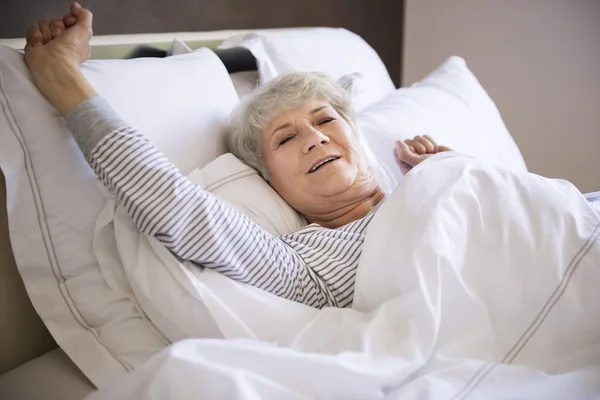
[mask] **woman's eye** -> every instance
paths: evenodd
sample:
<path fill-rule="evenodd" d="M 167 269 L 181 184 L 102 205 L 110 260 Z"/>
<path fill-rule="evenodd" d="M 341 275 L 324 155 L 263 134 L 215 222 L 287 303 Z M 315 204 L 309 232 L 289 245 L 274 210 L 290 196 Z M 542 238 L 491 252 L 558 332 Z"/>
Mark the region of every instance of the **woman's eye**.
<path fill-rule="evenodd" d="M 318 122 L 318 125 L 322 125 L 330 122 L 334 120 L 334 118 L 332 118 L 328 117 L 323 119 Z"/>
<path fill-rule="evenodd" d="M 294 136 L 292 135 L 286 137 L 280 141 L 280 146 L 285 144 L 291 140 L 292 140 Z"/>

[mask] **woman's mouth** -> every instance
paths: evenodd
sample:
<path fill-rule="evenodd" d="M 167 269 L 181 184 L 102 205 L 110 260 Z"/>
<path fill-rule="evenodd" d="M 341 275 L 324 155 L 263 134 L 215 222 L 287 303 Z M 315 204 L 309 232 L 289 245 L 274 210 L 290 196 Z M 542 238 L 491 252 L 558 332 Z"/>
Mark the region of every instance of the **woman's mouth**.
<path fill-rule="evenodd" d="M 329 156 L 316 162 L 313 166 L 309 171 L 308 173 L 313 173 L 319 170 L 323 167 L 333 162 L 337 161 L 340 157 L 341 156 Z"/>

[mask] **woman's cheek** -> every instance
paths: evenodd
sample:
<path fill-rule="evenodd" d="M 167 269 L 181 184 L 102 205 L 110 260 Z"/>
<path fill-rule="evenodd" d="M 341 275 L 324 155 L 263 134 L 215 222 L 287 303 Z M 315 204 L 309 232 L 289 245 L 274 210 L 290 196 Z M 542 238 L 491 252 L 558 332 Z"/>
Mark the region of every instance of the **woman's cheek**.
<path fill-rule="evenodd" d="M 277 167 L 284 177 L 289 177 L 293 176 L 298 168 L 298 157 L 293 154 L 296 152 L 290 151 L 280 152 L 277 162 Z"/>

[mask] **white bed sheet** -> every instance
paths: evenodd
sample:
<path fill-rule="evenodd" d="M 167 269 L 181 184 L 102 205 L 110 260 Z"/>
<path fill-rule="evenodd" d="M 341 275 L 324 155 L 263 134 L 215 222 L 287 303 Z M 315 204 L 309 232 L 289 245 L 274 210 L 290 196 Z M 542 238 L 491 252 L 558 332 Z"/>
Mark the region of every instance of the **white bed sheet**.
<path fill-rule="evenodd" d="M 221 275 L 181 265 L 152 239 L 138 234 L 124 235 L 130 221 L 114 219 L 124 257 L 138 260 L 124 265 L 128 277 L 137 282 L 160 282 L 160 289 L 147 291 L 154 308 L 189 337 L 196 337 L 202 322 L 194 318 L 194 303 L 204 303 L 227 340 L 189 339 L 173 344 L 119 383 L 91 396 L 94 400 L 187 398 L 302 399 L 307 398 L 482 399 L 590 399 L 600 395 L 600 320 L 600 303 L 596 284 L 600 279 L 600 218 L 576 188 L 568 182 L 547 179 L 528 173 L 496 169 L 457 153 L 443 153 L 427 160 L 412 171 L 377 212 L 369 227 L 356 279 L 353 309 L 312 309 L 228 280 Z M 197 300 L 183 302 L 185 292 L 193 294 Z"/>
<path fill-rule="evenodd" d="M 61 349 L 57 348 L 5 374 L 0 377 L 0 399 L 13 400 L 79 400 L 97 390 Z"/>

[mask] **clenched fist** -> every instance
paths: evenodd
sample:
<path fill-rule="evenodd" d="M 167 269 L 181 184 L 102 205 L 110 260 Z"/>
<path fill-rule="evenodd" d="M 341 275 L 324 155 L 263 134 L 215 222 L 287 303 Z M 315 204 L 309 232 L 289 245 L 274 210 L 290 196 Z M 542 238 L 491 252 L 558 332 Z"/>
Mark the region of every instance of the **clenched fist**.
<path fill-rule="evenodd" d="M 92 26 L 92 13 L 75 2 L 70 6 L 70 12 L 61 19 L 45 20 L 33 25 L 28 29 L 25 50 L 25 61 L 32 75 L 34 83 L 38 89 L 58 110 L 65 117 L 75 106 L 86 99 L 97 95 L 79 69 L 79 65 L 90 58 L 91 54 L 90 42 L 93 35 Z"/>
<path fill-rule="evenodd" d="M 71 62 L 79 64 L 89 59 L 91 55 L 90 41 L 93 35 L 92 24 L 92 13 L 75 2 L 70 6 L 70 12 L 61 19 L 43 20 L 29 27 L 27 34 L 25 52 L 25 59 L 32 73 L 36 70 L 48 67 L 49 63 L 62 62 Z"/>
<path fill-rule="evenodd" d="M 445 146 L 438 146 L 434 139 L 427 135 L 422 136 L 417 136 L 413 139 L 408 139 L 403 142 L 398 140 L 394 149 L 394 157 L 402 172 L 404 174 L 408 173 L 412 168 L 429 157 L 440 152 L 449 151 L 453 150 Z"/>

